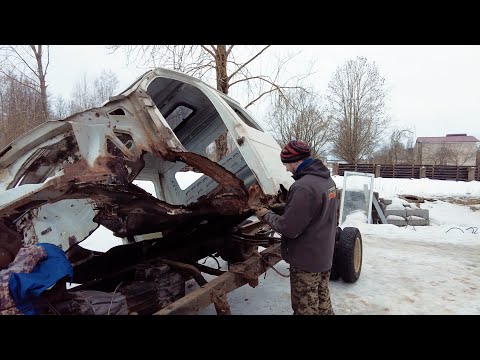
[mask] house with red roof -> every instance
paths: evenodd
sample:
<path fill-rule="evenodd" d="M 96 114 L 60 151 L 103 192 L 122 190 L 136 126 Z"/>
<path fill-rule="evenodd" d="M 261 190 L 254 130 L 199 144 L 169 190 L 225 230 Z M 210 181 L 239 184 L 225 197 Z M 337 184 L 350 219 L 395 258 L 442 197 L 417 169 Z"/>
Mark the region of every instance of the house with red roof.
<path fill-rule="evenodd" d="M 465 134 L 447 134 L 446 136 L 438 137 L 418 137 L 415 145 L 416 163 L 422 165 L 443 165 L 466 166 L 475 166 L 476 164 L 477 145 L 480 141 L 476 137 Z"/>

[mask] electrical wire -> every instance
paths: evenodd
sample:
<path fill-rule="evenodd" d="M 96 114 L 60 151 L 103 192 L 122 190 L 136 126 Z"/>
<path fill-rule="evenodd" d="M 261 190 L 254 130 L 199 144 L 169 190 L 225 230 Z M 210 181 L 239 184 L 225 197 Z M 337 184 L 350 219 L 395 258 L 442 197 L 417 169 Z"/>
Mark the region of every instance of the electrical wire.
<path fill-rule="evenodd" d="M 266 263 L 268 267 L 272 268 L 276 273 L 283 277 L 289 278 L 291 276 L 289 275 L 283 274 L 276 269 L 275 268 L 274 266 L 269 264 L 268 260 L 266 260 L 264 256 L 262 254 L 258 253 L 258 255 L 261 259 L 262 260 Z M 264 279 L 266 276 L 266 270 L 265 272 Z"/>
<path fill-rule="evenodd" d="M 456 227 L 452 227 L 446 231 L 447 234 L 450 230 L 455 229 L 457 229 L 461 231 L 463 233 L 465 232 L 460 228 Z"/>
<path fill-rule="evenodd" d="M 115 289 L 113 293 L 110 305 L 108 309 L 107 315 L 110 315 L 111 306 L 112 306 L 114 298 L 115 295 L 117 290 L 119 287 L 123 282 L 123 281 L 119 283 Z"/>
<path fill-rule="evenodd" d="M 465 230 L 473 229 L 472 230 L 472 234 L 477 234 L 478 228 L 479 227 L 473 226 L 466 228 Z"/>

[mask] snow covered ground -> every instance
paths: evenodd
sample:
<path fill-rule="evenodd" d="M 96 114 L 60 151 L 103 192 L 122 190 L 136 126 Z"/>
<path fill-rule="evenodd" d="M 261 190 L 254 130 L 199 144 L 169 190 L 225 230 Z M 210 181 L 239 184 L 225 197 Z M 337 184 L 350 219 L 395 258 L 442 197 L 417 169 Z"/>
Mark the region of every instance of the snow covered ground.
<path fill-rule="evenodd" d="M 480 314 L 480 206 L 461 205 L 439 200 L 420 204 L 421 208 L 429 209 L 431 226 L 401 227 L 358 223 L 349 225 L 359 227 L 363 242 L 363 260 L 361 277 L 355 284 L 345 283 L 341 280 L 330 282 L 331 296 L 335 314 Z M 289 288 L 289 279 L 269 270 L 254 289 L 247 285 L 232 292 L 228 296 L 232 314 L 268 314 L 291 315 Z M 472 200 L 480 205 L 480 182 L 461 182 L 420 179 L 391 179 L 375 178 L 374 189 L 385 199 L 407 194 L 431 198 L 444 198 L 449 197 Z M 275 267 L 280 272 L 288 275 L 288 264 L 282 261 Z M 209 306 L 199 314 L 215 314 L 215 307 Z M 335 175 L 334 179 L 340 188 L 343 184 L 343 177 Z M 215 262 L 209 258 L 207 262 L 210 266 L 215 266 Z M 196 284 L 189 284 L 193 290 Z"/>
<path fill-rule="evenodd" d="M 431 226 L 401 227 L 356 222 L 348 224 L 359 228 L 363 241 L 363 260 L 361 276 L 355 284 L 348 284 L 340 280 L 330 282 L 331 297 L 336 314 L 480 314 L 480 182 L 462 182 L 421 179 L 393 179 L 375 178 L 374 189 L 382 198 L 396 198 L 400 195 L 415 195 L 435 200 L 421 203 L 420 207 L 429 210 Z M 228 294 L 232 314 L 270 314 L 291 315 L 289 279 L 281 276 L 270 269 L 260 280 L 256 289 L 246 285 Z M 119 243 L 119 239 L 99 241 L 93 237 L 86 240 L 88 247 L 104 250 Z M 282 261 L 274 267 L 281 273 L 288 276 L 288 264 Z M 212 305 L 200 311 L 202 315 L 216 314 Z M 343 186 L 343 176 L 333 176 L 339 188 Z M 188 282 L 187 291 L 193 291 L 198 286 L 193 282 Z M 216 262 L 208 257 L 205 264 L 215 268 Z M 226 263 L 218 259 L 222 269 L 226 269 Z M 207 280 L 213 277 L 205 273 Z"/>

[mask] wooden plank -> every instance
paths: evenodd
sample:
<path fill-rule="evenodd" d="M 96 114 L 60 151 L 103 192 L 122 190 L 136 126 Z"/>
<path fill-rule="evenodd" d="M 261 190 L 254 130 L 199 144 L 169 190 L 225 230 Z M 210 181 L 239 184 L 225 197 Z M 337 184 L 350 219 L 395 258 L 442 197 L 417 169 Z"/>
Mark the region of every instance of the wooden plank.
<path fill-rule="evenodd" d="M 375 196 L 373 196 L 373 205 L 374 205 L 381 220 L 383 224 L 388 224 L 388 222 L 385 217 L 383 212 Z"/>

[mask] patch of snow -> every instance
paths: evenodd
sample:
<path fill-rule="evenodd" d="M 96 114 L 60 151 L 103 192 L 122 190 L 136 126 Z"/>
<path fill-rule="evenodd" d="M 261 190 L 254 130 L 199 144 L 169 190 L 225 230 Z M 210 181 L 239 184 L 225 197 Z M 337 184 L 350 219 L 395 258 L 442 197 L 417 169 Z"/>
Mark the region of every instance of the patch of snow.
<path fill-rule="evenodd" d="M 393 215 L 389 215 L 385 218 L 388 220 L 405 220 L 405 218 L 401 216 Z"/>
<path fill-rule="evenodd" d="M 365 211 L 361 210 L 357 210 L 350 213 L 346 216 L 345 220 L 342 224 L 342 228 L 344 227 L 351 226 L 355 226 L 356 224 L 363 223 L 367 223 L 368 219 L 367 215 L 366 215 Z"/>

